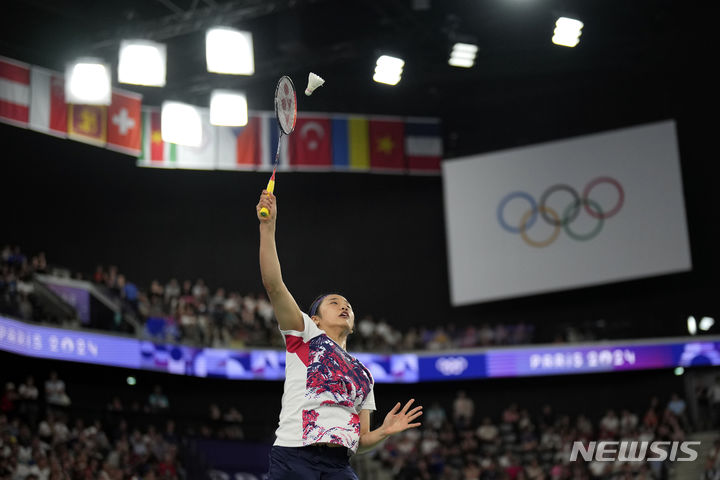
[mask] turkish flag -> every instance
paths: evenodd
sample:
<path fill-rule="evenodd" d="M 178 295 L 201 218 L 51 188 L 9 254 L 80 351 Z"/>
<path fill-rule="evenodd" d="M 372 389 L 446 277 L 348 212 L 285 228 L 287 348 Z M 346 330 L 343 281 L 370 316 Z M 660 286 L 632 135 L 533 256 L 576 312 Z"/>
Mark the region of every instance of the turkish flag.
<path fill-rule="evenodd" d="M 402 121 L 370 120 L 369 125 L 370 155 L 370 163 L 371 169 L 392 170 L 402 171 L 405 167 L 404 140 L 404 124 Z"/>
<path fill-rule="evenodd" d="M 112 100 L 107 113 L 107 147 L 134 156 L 138 156 L 141 151 L 141 96 L 134 94 L 114 91 L 112 94 Z"/>
<path fill-rule="evenodd" d="M 331 124 L 329 118 L 298 118 L 296 124 L 294 132 L 290 135 L 289 148 L 288 150 L 291 166 L 306 167 L 329 167 L 332 165 L 331 146 Z"/>

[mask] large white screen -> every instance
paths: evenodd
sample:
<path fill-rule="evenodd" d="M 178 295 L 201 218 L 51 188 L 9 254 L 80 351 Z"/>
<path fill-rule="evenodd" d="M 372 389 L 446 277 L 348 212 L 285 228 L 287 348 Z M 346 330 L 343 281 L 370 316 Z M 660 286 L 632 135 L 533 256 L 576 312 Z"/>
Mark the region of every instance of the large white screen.
<path fill-rule="evenodd" d="M 652 124 L 443 162 L 443 175 L 451 301 L 455 306 L 485 301 L 580 287 L 689 270 L 691 266 L 675 125 L 673 121 Z"/>

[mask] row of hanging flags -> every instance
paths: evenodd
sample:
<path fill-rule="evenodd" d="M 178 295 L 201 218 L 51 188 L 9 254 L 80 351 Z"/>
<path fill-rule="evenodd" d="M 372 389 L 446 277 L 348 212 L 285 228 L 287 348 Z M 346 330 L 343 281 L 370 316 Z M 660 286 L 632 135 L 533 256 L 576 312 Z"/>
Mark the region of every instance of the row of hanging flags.
<path fill-rule="evenodd" d="M 274 112 L 250 111 L 248 125 L 241 127 L 211 126 L 208 109 L 200 109 L 203 122 L 203 143 L 198 148 L 162 142 L 160 109 L 142 105 L 142 95 L 114 88 L 110 106 L 73 105 L 65 103 L 63 74 L 0 56 L 0 121 L 39 132 L 103 147 L 136 157 L 138 166 L 147 167 L 213 170 L 268 170 L 272 168 L 278 143 L 279 131 Z M 439 174 L 443 151 L 440 121 L 435 118 L 388 117 L 322 113 L 299 113 L 295 132 L 282 140 L 279 169 L 305 171 L 340 171 L 385 173 Z"/>

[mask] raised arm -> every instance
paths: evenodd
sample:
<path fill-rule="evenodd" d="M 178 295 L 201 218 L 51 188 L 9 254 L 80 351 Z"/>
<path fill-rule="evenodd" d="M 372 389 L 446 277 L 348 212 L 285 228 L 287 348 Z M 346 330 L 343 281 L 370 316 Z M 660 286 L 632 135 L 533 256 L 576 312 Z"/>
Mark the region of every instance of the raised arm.
<path fill-rule="evenodd" d="M 260 238 L 259 257 L 261 274 L 264 287 L 273 306 L 276 318 L 281 329 L 302 331 L 304 329 L 302 313 L 296 302 L 285 285 L 282 279 L 281 269 L 276 247 L 275 236 L 277 209 L 275 196 L 271 192 L 264 190 L 256 207 L 257 216 L 260 222 Z M 261 216 L 260 211 L 264 206 L 270 213 L 265 217 Z"/>

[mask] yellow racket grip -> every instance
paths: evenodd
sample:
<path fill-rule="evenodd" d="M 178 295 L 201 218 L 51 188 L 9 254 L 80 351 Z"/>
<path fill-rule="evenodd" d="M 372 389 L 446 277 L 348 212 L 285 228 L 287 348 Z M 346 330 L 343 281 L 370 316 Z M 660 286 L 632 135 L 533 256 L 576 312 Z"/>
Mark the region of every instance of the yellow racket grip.
<path fill-rule="evenodd" d="M 275 184 L 275 180 L 271 178 L 268 183 L 266 190 L 271 193 L 273 193 Z M 260 215 L 263 217 L 267 217 L 269 215 L 269 211 L 266 207 L 262 207 L 260 211 Z"/>

